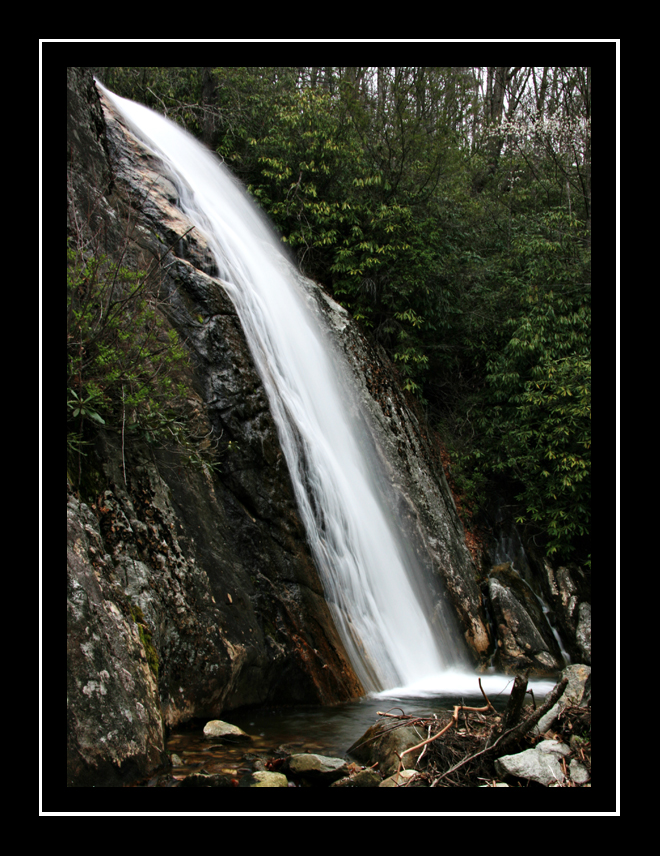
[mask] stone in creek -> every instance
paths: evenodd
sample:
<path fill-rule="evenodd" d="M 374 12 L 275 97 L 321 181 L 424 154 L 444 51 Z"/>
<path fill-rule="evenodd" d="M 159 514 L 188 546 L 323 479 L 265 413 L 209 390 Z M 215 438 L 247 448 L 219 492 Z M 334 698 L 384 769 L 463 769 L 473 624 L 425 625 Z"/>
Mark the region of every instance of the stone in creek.
<path fill-rule="evenodd" d="M 239 782 L 239 787 L 288 787 L 288 781 L 285 775 L 276 772 L 262 771 L 258 771 L 242 777 Z"/>
<path fill-rule="evenodd" d="M 347 762 L 343 759 L 324 756 L 311 753 L 293 755 L 288 759 L 287 768 L 292 776 L 301 777 L 312 783 L 327 785 L 347 775 L 348 771 Z"/>
<path fill-rule="evenodd" d="M 213 720 L 207 722 L 203 730 L 205 737 L 215 738 L 223 741 L 232 743 L 249 742 L 253 738 L 238 727 L 220 720 Z"/>

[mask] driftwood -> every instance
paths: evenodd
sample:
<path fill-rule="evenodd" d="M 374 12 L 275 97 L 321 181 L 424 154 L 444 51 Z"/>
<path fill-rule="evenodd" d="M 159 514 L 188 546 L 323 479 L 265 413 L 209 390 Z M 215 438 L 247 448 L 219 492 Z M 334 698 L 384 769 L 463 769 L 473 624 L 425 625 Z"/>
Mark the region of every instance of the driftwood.
<path fill-rule="evenodd" d="M 490 748 L 494 748 L 498 744 L 500 749 L 505 748 L 519 740 L 533 728 L 538 722 L 556 703 L 563 694 L 568 683 L 568 678 L 564 677 L 553 689 L 546 697 L 543 704 L 520 723 L 512 727 L 509 731 L 505 731 Z"/>
<path fill-rule="evenodd" d="M 528 672 L 523 675 L 516 675 L 513 687 L 511 691 L 508 704 L 504 716 L 502 727 L 503 730 L 508 730 L 517 724 L 520 719 L 527 689 L 527 684 Z"/>
<path fill-rule="evenodd" d="M 397 770 L 397 775 L 401 770 L 403 759 L 405 755 L 429 744 L 436 740 L 444 734 L 458 722 L 458 716 L 461 711 L 486 712 L 495 710 L 485 693 L 481 685 L 481 681 L 479 678 L 479 687 L 486 701 L 486 705 L 478 708 L 461 705 L 454 706 L 451 720 L 444 728 L 432 737 L 414 746 L 409 748 L 399 755 L 399 764 Z"/>
<path fill-rule="evenodd" d="M 434 779 L 431 786 L 435 786 L 440 780 L 472 761 L 481 756 L 494 753 L 495 748 L 500 752 L 509 746 L 516 743 L 535 726 L 540 719 L 551 709 L 563 693 L 568 683 L 568 678 L 564 677 L 547 696 L 542 706 L 521 722 L 509 729 L 502 732 L 495 741 L 482 750 L 466 758 Z"/>
<path fill-rule="evenodd" d="M 427 728 L 428 738 L 400 753 L 397 774 L 401 772 L 405 756 L 423 748 L 415 763 L 419 762 L 429 749 L 432 755 L 428 756 L 425 776 L 432 788 L 468 764 L 467 779 L 465 769 L 461 776 L 464 782 L 478 775 L 479 767 L 490 767 L 494 755 L 499 755 L 515 745 L 535 726 L 544 714 L 551 709 L 563 693 L 567 685 L 567 678 L 562 679 L 548 695 L 540 707 L 521 719 L 526 692 L 527 680 L 525 676 L 515 680 L 507 708 L 501 720 L 494 718 L 491 724 L 482 716 L 476 721 L 467 716 L 465 720 L 465 729 L 453 737 L 451 730 L 458 724 L 460 714 L 474 712 L 481 714 L 495 713 L 495 709 L 486 695 L 479 680 L 479 686 L 486 703 L 483 707 L 454 706 L 450 721 L 435 734 L 431 735 L 431 728 L 438 725 L 437 718 L 427 719 L 378 711 L 378 716 L 387 716 L 398 720 L 396 727 L 413 724 Z M 437 769 L 439 765 L 443 766 L 466 751 L 466 743 L 473 749 L 481 745 L 481 749 L 468 755 L 442 772 Z M 445 739 L 442 743 L 440 752 L 435 748 L 439 745 L 435 742 L 445 734 Z M 477 728 L 470 728 L 471 721 Z"/>

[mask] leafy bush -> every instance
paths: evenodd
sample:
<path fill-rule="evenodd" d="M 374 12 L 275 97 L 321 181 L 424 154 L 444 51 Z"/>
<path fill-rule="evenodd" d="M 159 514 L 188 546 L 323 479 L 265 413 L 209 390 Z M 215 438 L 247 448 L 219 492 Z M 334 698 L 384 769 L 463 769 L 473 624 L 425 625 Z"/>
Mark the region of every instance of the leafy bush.
<path fill-rule="evenodd" d="M 561 210 L 544 214 L 535 229 L 529 225 L 518 239 L 518 275 L 509 279 L 519 301 L 501 330 L 502 346 L 488 357 L 485 396 L 488 406 L 478 423 L 487 449 L 485 457 L 492 472 L 508 472 L 518 484 L 517 499 L 523 504 L 518 522 L 533 522 L 545 533 L 547 552 L 567 559 L 574 551 L 576 542 L 590 531 L 591 410 L 591 319 L 590 290 L 582 283 L 588 279 L 589 254 L 582 245 L 580 227 Z"/>
<path fill-rule="evenodd" d="M 121 433 L 123 447 L 127 436 L 140 437 L 153 444 L 176 442 L 192 461 L 200 461 L 199 443 L 188 420 L 188 357 L 175 331 L 167 325 L 157 306 L 157 296 L 146 272 L 136 272 L 111 261 L 104 255 L 87 255 L 67 244 L 67 443 L 69 458 L 77 458 L 80 472 L 80 460 L 100 424 Z"/>

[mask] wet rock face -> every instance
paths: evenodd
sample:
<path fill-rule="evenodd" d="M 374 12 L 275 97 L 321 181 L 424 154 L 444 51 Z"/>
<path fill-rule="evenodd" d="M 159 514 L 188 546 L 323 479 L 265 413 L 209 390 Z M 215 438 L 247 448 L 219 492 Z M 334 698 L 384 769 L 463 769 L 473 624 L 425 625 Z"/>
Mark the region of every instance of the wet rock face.
<path fill-rule="evenodd" d="M 509 563 L 493 567 L 487 584 L 498 635 L 496 662 L 497 667 L 507 674 L 516 674 L 530 669 L 535 674 L 554 674 L 563 666 L 563 660 L 558 644 L 544 615 L 541 605 L 531 589 L 511 567 Z"/>
<path fill-rule="evenodd" d="M 485 527 L 490 530 L 490 542 L 487 549 L 487 558 L 491 569 L 485 588 L 490 613 L 496 625 L 497 655 L 495 663 L 506 671 L 513 672 L 531 668 L 534 673 L 544 673 L 552 663 L 573 662 L 591 664 L 591 590 L 589 569 L 572 564 L 567 567 L 552 565 L 547 556 L 539 552 L 531 536 L 518 529 L 507 507 L 507 499 L 494 495 L 484 518 Z M 531 624 L 535 630 L 528 632 Z"/>
<path fill-rule="evenodd" d="M 564 636 L 568 640 L 569 652 L 577 661 L 591 665 L 591 595 L 590 572 L 576 565 L 553 567 L 545 557 L 539 564 L 544 590 L 555 611 Z"/>

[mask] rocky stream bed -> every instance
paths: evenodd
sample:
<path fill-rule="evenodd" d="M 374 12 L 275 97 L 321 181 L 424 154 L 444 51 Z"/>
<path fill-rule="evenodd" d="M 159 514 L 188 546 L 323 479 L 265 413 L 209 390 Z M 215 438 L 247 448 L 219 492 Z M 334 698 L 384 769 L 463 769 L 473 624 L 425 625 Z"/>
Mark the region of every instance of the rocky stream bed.
<path fill-rule="evenodd" d="M 192 739 L 180 733 L 167 742 L 171 767 L 134 786 L 141 787 L 591 787 L 591 667 L 573 664 L 565 669 L 560 680 L 542 703 L 528 699 L 526 678 L 517 678 L 505 709 L 497 711 L 484 693 L 483 705 L 454 705 L 454 710 L 429 714 L 381 711 L 378 720 L 339 757 L 324 754 L 324 742 L 304 741 L 272 747 L 233 724 L 213 719 Z"/>

